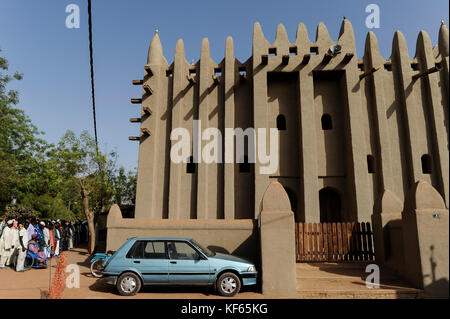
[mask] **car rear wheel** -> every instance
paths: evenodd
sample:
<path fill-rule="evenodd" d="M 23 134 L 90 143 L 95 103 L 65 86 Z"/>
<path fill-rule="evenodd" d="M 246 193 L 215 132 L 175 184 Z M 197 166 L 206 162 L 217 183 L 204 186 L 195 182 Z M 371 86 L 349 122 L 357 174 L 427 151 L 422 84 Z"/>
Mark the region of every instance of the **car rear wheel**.
<path fill-rule="evenodd" d="M 116 285 L 119 293 L 123 296 L 132 296 L 136 294 L 140 289 L 141 287 L 141 282 L 139 277 L 134 273 L 130 272 L 125 272 L 127 273 L 122 274 L 117 281 Z"/>
<path fill-rule="evenodd" d="M 220 295 L 227 297 L 231 297 L 237 294 L 240 290 L 241 286 L 241 282 L 238 276 L 235 274 L 231 272 L 227 272 L 223 274 L 222 274 L 217 281 L 217 291 L 218 291 Z"/>

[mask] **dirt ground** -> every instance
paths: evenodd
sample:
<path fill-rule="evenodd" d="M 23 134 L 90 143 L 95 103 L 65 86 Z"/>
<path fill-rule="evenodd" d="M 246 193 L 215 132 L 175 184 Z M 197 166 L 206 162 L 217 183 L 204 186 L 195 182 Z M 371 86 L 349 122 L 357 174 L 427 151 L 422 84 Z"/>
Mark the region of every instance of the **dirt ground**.
<path fill-rule="evenodd" d="M 365 271 L 365 263 L 304 263 L 296 265 L 298 292 L 298 298 L 305 299 L 327 299 L 331 298 L 346 299 L 379 299 L 418 298 L 421 293 L 417 290 L 410 287 L 384 271 L 382 271 L 381 285 L 379 289 L 370 289 L 366 287 L 365 279 L 367 275 Z M 134 297 L 123 297 L 118 294 L 115 287 L 104 283 L 102 279 L 97 279 L 90 274 L 90 257 L 85 248 L 75 248 L 67 253 L 66 265 L 75 264 L 79 266 L 80 272 L 80 288 L 65 288 L 63 295 L 63 299 L 203 299 L 224 298 L 219 296 L 209 287 L 145 287 Z M 46 269 L 33 269 L 19 274 L 12 269 L 0 269 L 0 299 L 43 299 L 47 298 L 51 280 L 55 274 L 57 259 L 51 259 L 51 266 Z M 240 293 L 233 298 L 248 299 L 260 299 L 265 297 L 258 291 L 258 287 L 244 287 Z"/>
<path fill-rule="evenodd" d="M 188 299 L 221 298 L 210 287 L 144 287 L 136 296 L 130 297 L 124 297 L 119 295 L 114 286 L 103 283 L 103 279 L 97 279 L 91 275 L 89 267 L 90 256 L 85 248 L 76 248 L 68 252 L 66 264 L 77 264 L 80 268 L 80 288 L 64 289 L 63 299 L 116 299 L 120 298 L 149 299 Z M 56 259 L 51 259 L 51 266 L 46 269 L 32 269 L 28 271 L 20 273 L 16 272 L 12 269 L 0 269 L 0 299 L 46 299 L 51 281 L 56 269 Z M 263 298 L 262 294 L 258 293 L 255 288 L 245 288 L 234 298 L 256 299 Z"/>

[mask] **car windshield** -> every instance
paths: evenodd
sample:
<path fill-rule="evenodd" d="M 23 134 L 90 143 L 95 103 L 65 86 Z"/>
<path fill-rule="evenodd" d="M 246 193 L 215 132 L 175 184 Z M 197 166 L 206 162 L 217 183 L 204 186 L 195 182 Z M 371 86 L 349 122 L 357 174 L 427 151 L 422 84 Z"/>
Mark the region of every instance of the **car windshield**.
<path fill-rule="evenodd" d="M 208 257 L 212 257 L 216 254 L 207 248 L 203 246 L 196 241 L 192 239 L 191 242 L 198 248 Z"/>

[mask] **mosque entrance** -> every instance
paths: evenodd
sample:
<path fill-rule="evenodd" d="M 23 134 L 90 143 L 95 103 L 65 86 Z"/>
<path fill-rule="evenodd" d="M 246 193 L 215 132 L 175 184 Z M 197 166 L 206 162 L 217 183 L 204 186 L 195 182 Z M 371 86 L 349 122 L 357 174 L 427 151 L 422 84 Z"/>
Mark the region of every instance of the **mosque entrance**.
<path fill-rule="evenodd" d="M 320 211 L 320 223 L 314 223 L 300 222 L 296 220 L 295 226 L 296 240 L 296 262 L 359 261 L 370 261 L 374 260 L 374 256 L 373 235 L 370 223 L 360 222 L 348 222 L 344 221 L 343 207 L 340 193 L 335 189 L 330 187 L 326 187 L 319 191 Z"/>
<path fill-rule="evenodd" d="M 342 214 L 342 206 L 340 194 L 332 188 L 328 187 L 319 191 L 320 213 L 320 223 L 326 223 L 341 222 L 343 221 Z"/>

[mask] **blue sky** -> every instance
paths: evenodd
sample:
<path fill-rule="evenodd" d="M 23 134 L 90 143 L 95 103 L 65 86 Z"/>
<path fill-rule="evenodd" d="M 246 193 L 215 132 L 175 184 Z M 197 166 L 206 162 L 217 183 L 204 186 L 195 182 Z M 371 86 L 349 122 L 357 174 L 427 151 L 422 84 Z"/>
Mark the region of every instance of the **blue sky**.
<path fill-rule="evenodd" d="M 100 147 L 104 150 L 118 149 L 119 163 L 129 169 L 137 167 L 138 143 L 128 141 L 128 136 L 138 135 L 138 125 L 129 123 L 128 118 L 140 116 L 138 106 L 130 104 L 129 99 L 140 96 L 140 88 L 131 86 L 131 80 L 141 78 L 149 44 L 155 29 L 159 29 L 166 59 L 172 63 L 177 38 L 183 38 L 188 61 L 199 59 L 202 38 L 209 37 L 212 57 L 217 63 L 223 58 L 226 37 L 232 35 L 237 58 L 244 62 L 251 54 L 251 42 L 254 21 L 260 22 L 266 37 L 271 43 L 274 39 L 277 25 L 282 22 L 287 29 L 290 40 L 294 42 L 296 29 L 299 22 L 305 23 L 311 39 L 315 38 L 316 25 L 321 21 L 325 23 L 332 38 L 336 41 L 343 15 L 353 23 L 357 43 L 358 59 L 362 56 L 366 34 L 369 30 L 365 25 L 366 14 L 365 9 L 368 4 L 374 3 L 380 6 L 381 25 L 380 29 L 372 29 L 377 35 L 382 55 L 386 58 L 390 57 L 393 34 L 397 30 L 403 31 L 407 40 L 410 55 L 414 56 L 417 36 L 420 30 L 427 30 L 434 46 L 437 42 L 440 21 L 444 20 L 448 26 L 449 0 L 397 0 L 393 1 L 329 0 L 300 1 L 230 0 L 155 1 L 147 0 L 93 0 L 94 57 L 98 131 Z M 45 131 L 45 138 L 51 142 L 57 142 L 68 128 L 78 133 L 87 129 L 93 136 L 89 65 L 87 10 L 87 0 L 0 0 L 0 54 L 10 60 L 10 72 L 17 71 L 24 73 L 24 79 L 9 86 L 20 91 L 20 108 L 24 109 L 39 129 Z M 65 8 L 72 3 L 79 5 L 81 12 L 81 29 L 66 29 L 65 24 L 66 17 Z"/>

